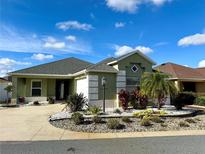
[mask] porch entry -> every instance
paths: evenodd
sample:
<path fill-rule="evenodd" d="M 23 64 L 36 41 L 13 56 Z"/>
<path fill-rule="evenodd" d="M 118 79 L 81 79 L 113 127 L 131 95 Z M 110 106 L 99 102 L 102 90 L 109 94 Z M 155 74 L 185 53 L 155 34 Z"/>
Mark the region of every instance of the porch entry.
<path fill-rule="evenodd" d="M 56 100 L 63 100 L 67 99 L 67 98 L 69 94 L 69 80 L 63 80 L 57 79 L 56 82 Z"/>

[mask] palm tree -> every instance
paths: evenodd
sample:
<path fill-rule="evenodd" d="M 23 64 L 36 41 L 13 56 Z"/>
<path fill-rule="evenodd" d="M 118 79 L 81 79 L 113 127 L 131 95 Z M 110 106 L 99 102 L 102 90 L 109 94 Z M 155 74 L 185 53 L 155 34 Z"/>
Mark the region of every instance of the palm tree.
<path fill-rule="evenodd" d="M 154 73 L 147 72 L 143 74 L 141 81 L 141 89 L 143 93 L 150 97 L 154 99 L 157 99 L 158 103 L 158 109 L 162 108 L 161 107 L 161 105 L 165 98 L 169 95 L 173 95 L 177 93 L 177 90 L 175 86 L 173 81 L 168 80 L 168 79 L 170 76 L 166 74 L 158 72 Z"/>
<path fill-rule="evenodd" d="M 10 94 L 13 90 L 13 86 L 11 85 L 9 85 L 3 89 L 6 91 L 7 91 L 7 105 L 9 102 L 9 92 Z"/>

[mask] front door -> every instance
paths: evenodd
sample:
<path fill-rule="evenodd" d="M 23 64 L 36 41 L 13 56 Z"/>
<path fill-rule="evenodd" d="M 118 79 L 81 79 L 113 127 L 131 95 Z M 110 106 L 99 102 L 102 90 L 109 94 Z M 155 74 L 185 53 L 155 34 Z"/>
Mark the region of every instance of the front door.
<path fill-rule="evenodd" d="M 63 100 L 67 99 L 67 98 L 69 94 L 69 80 L 56 80 L 56 100 Z"/>

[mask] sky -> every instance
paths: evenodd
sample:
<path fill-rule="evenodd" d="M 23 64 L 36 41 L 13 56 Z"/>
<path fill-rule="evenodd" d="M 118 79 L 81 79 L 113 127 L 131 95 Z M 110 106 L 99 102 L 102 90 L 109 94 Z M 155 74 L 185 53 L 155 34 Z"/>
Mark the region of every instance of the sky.
<path fill-rule="evenodd" d="M 105 58 L 112 56 L 116 57 L 130 52 L 137 49 L 148 56 L 158 64 L 167 62 L 171 62 L 191 67 L 205 67 L 205 0 L 112 0 L 0 0 L 0 76 L 4 76 L 8 72 L 65 58 L 71 57 L 75 57 L 95 63 Z"/>

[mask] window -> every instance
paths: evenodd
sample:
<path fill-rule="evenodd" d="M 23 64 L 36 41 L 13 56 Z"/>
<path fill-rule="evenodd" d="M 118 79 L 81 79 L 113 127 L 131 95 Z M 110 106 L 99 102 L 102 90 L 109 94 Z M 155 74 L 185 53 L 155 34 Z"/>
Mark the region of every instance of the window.
<path fill-rule="evenodd" d="M 126 79 L 126 85 L 129 85 L 136 86 L 140 84 L 140 82 L 139 78 L 138 78 L 134 76 L 127 76 Z"/>
<path fill-rule="evenodd" d="M 38 80 L 34 80 L 33 82 L 32 80 L 32 87 L 31 92 L 32 90 L 32 96 L 41 96 L 42 84 L 42 82 Z"/>
<path fill-rule="evenodd" d="M 131 68 L 131 69 L 133 72 L 137 72 L 138 71 L 138 67 L 135 65 L 134 64 Z"/>

